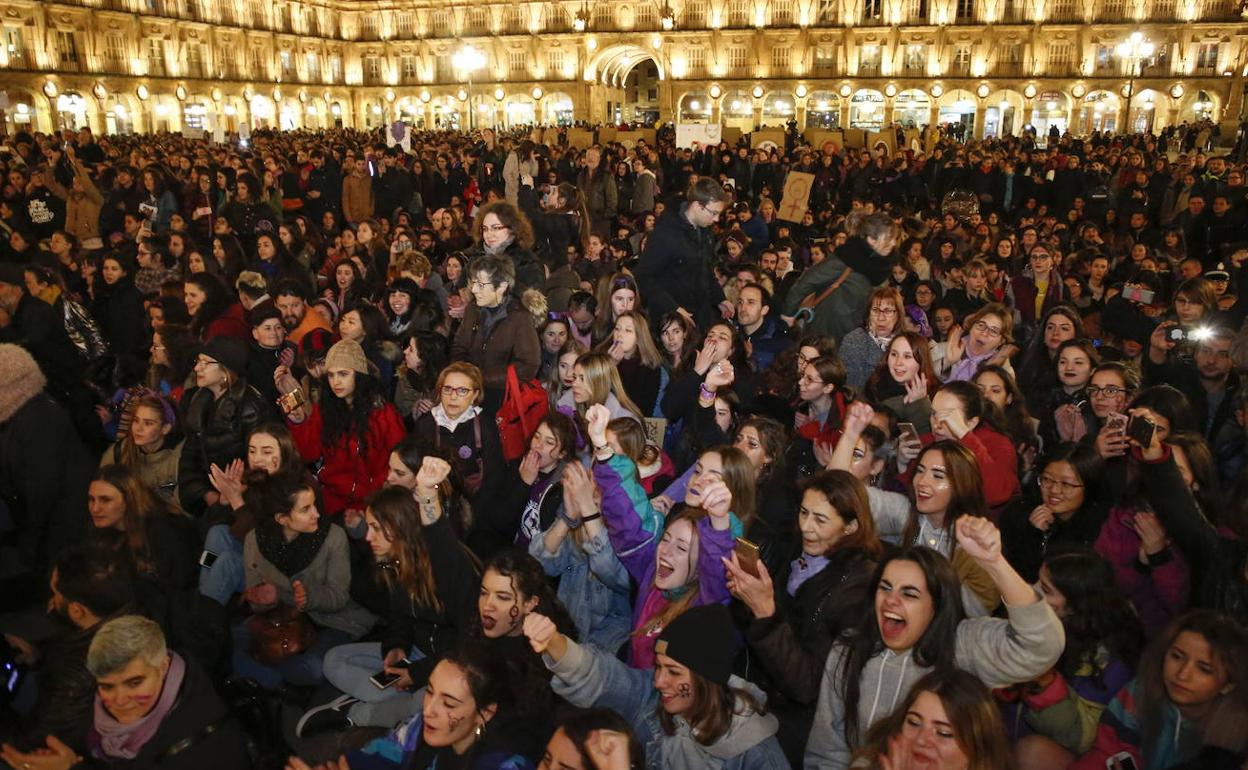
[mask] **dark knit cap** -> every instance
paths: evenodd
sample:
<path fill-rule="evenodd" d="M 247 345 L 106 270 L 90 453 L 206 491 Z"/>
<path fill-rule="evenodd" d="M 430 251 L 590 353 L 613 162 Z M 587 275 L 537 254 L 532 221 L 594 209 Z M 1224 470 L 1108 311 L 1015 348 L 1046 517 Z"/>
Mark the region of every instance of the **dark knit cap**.
<path fill-rule="evenodd" d="M 729 611 L 722 603 L 691 608 L 677 617 L 661 632 L 655 646 L 655 652 L 671 658 L 705 679 L 718 684 L 727 685 L 731 675 L 736 652 L 734 641 L 734 625 Z"/>
<path fill-rule="evenodd" d="M 299 346 L 306 362 L 325 358 L 330 348 L 334 343 L 334 335 L 327 330 L 319 328 L 313 328 L 303 335 Z"/>
<path fill-rule="evenodd" d="M 200 351 L 202 355 L 212 359 L 224 366 L 236 375 L 242 376 L 246 373 L 249 352 L 246 344 L 236 339 L 217 335 L 206 342 Z"/>

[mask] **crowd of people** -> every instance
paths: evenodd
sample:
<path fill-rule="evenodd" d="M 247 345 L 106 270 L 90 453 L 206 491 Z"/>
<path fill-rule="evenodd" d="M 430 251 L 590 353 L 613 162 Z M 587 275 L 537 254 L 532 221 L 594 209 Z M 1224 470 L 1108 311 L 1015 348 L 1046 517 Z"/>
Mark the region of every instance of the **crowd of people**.
<path fill-rule="evenodd" d="M 379 131 L 253 132 L 249 143 L 221 145 L 175 135 L 18 134 L 3 139 L 0 268 L 0 624 L 2 758 L 12 769 L 245 767 L 332 770 L 775 768 L 918 770 L 1243 768 L 1248 751 L 1248 387 L 1248 295 L 1248 167 L 1170 136 L 1094 134 L 971 140 L 935 135 L 927 147 L 812 147 L 791 127 L 782 146 L 677 147 L 671 126 L 650 142 L 569 147 L 563 132 L 424 132 L 391 147 Z M 778 215 L 788 173 L 814 175 L 794 222 Z"/>

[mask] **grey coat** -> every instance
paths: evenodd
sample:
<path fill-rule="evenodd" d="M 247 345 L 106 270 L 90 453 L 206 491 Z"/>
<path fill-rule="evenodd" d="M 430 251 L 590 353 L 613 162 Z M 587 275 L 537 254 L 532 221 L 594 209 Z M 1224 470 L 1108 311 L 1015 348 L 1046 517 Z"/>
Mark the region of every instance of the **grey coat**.
<path fill-rule="evenodd" d="M 320 550 L 308 566 L 293 577 L 303 584 L 308 594 L 306 612 L 316 624 L 346 632 L 356 639 L 369 631 L 377 619 L 350 597 L 351 570 L 348 540 L 345 531 L 337 525 L 331 525 L 329 533 Z M 247 534 L 244 544 L 244 557 L 246 585 L 249 589 L 265 581 L 277 586 L 280 604 L 294 606 L 292 580 L 264 557 L 259 548 L 255 530 Z"/>

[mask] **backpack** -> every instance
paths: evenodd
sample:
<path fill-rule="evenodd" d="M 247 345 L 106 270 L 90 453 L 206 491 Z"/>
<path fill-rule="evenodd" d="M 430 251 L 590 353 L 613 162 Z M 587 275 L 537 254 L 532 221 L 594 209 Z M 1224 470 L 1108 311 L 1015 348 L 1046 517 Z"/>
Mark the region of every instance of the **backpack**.
<path fill-rule="evenodd" d="M 547 394 L 536 379 L 521 383 L 513 365 L 508 365 L 506 387 L 503 402 L 496 416 L 504 459 L 508 461 L 519 459 L 527 450 L 529 441 L 549 409 Z"/>

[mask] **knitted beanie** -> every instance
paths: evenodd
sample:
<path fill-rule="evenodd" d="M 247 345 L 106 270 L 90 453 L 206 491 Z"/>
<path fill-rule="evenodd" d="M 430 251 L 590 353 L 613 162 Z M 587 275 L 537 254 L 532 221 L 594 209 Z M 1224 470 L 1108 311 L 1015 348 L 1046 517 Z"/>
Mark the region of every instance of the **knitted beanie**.
<path fill-rule="evenodd" d="M 722 603 L 691 608 L 677 617 L 661 632 L 655 646 L 655 652 L 671 658 L 707 680 L 719 684 L 726 685 L 731 675 L 736 652 L 734 641 L 734 625 L 729 611 Z"/>
<path fill-rule="evenodd" d="M 326 366 L 328 370 L 349 369 L 361 374 L 370 374 L 369 363 L 361 346 L 353 340 L 343 339 L 332 346 L 326 356 Z"/>
<path fill-rule="evenodd" d="M 0 344 L 0 423 L 6 422 L 23 406 L 42 391 L 47 383 L 46 379 L 35 360 L 25 348 L 15 344 Z"/>

